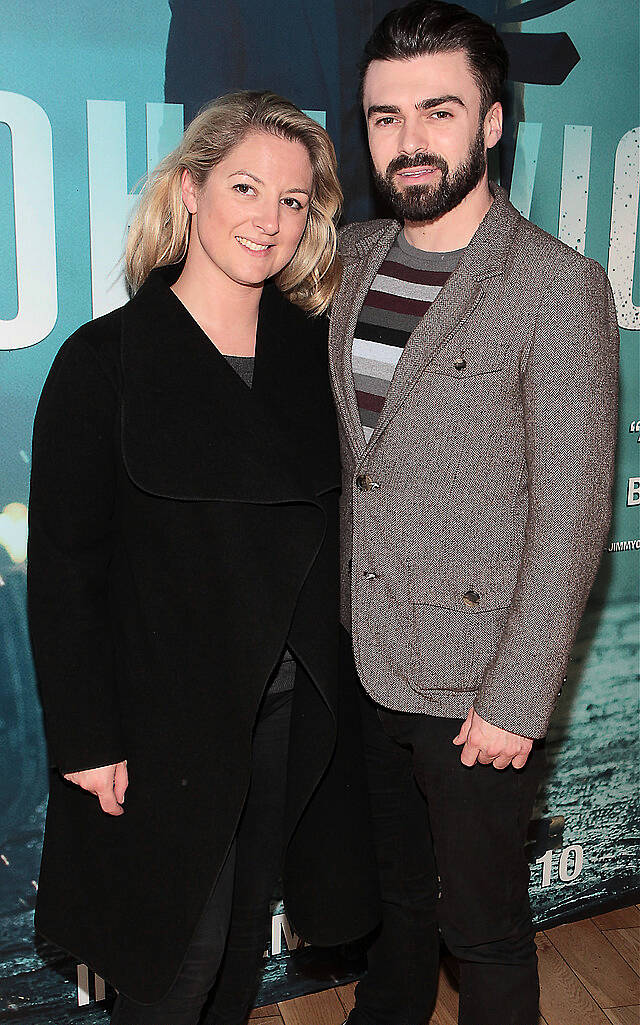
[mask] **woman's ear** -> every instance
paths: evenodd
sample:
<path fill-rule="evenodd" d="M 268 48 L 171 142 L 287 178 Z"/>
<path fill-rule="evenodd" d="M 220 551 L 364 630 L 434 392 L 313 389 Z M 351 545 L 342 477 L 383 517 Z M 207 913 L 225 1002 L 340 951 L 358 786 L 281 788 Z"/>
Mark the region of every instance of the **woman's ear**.
<path fill-rule="evenodd" d="M 181 193 L 184 204 L 190 214 L 195 214 L 197 211 L 197 194 L 195 184 L 191 173 L 188 169 L 184 169 L 181 178 Z"/>

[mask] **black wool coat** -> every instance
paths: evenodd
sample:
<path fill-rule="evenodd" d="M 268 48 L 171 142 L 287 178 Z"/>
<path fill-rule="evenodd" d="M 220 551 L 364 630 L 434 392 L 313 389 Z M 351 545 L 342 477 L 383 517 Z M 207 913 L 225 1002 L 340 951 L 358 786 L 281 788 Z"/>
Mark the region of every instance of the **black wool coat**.
<path fill-rule="evenodd" d="M 151 1003 L 161 998 L 172 983 L 235 832 L 248 785 L 252 728 L 264 687 L 287 642 L 298 662 L 290 732 L 284 884 L 288 915 L 299 934 L 312 943 L 328 946 L 361 936 L 377 924 L 375 872 L 368 841 L 367 804 L 353 674 L 345 658 L 339 675 L 337 511 L 340 475 L 335 422 L 326 369 L 326 322 L 309 318 L 268 283 L 260 301 L 253 389 L 248 389 L 169 289 L 173 271 L 154 271 L 135 297 L 122 308 L 81 328 L 60 349 L 44 388 L 35 420 L 28 567 L 29 616 L 52 763 L 61 771 L 52 773 L 35 927 L 135 1000 Z M 60 773 L 126 760 L 130 779 L 122 817 L 104 815 L 95 797 L 62 779 Z"/>

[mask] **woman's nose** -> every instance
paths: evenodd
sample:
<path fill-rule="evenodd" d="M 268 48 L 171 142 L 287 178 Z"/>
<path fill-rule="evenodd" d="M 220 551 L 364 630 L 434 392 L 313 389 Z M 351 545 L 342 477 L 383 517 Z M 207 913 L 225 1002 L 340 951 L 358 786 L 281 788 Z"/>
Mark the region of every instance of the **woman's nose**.
<path fill-rule="evenodd" d="M 267 235 L 274 235 L 278 233 L 279 229 L 279 211 L 280 213 L 279 203 L 266 202 L 255 212 L 254 221 L 256 227 Z"/>

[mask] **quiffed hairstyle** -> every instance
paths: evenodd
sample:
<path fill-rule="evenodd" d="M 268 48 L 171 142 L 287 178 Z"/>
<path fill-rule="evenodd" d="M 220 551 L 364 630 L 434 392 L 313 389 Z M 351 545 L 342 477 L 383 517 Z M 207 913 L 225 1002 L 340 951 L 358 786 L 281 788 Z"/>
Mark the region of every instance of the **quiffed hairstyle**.
<path fill-rule="evenodd" d="M 318 314 L 327 308 L 339 283 L 340 269 L 337 254 L 336 222 L 341 211 L 342 199 L 333 144 L 324 129 L 290 102 L 270 92 L 240 91 L 219 97 L 206 106 L 189 125 L 179 146 L 165 158 L 147 179 L 129 231 L 125 254 L 125 274 L 131 290 L 135 292 L 154 268 L 180 262 L 186 255 L 189 238 L 190 216 L 182 200 L 181 179 L 184 170 L 188 168 L 197 187 L 202 187 L 211 169 L 251 132 L 266 132 L 287 140 L 302 143 L 308 152 L 313 172 L 313 186 L 305 230 L 293 258 L 275 277 L 276 284 L 290 300 L 312 314 Z"/>
<path fill-rule="evenodd" d="M 435 0 L 415 0 L 406 6 L 390 11 L 377 26 L 366 45 L 360 67 L 360 99 L 362 100 L 364 80 L 369 65 L 375 60 L 403 60 L 425 55 L 463 50 L 466 54 L 469 65 L 481 93 L 481 118 L 485 116 L 492 104 L 500 100 L 504 84 L 507 77 L 509 60 L 505 46 L 494 27 L 464 7 Z"/>

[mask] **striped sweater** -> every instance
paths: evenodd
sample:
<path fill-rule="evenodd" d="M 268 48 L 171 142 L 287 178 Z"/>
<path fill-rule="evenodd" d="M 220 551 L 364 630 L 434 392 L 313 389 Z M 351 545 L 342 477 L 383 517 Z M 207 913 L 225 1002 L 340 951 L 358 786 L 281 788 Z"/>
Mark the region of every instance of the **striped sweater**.
<path fill-rule="evenodd" d="M 395 371 L 411 333 L 430 307 L 444 284 L 459 262 L 463 250 L 440 253 L 425 252 L 409 245 L 401 231 L 379 269 L 365 300 L 355 331 L 352 354 L 353 375 L 361 421 L 365 438 L 368 443 L 376 425 Z"/>

